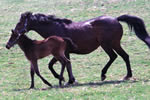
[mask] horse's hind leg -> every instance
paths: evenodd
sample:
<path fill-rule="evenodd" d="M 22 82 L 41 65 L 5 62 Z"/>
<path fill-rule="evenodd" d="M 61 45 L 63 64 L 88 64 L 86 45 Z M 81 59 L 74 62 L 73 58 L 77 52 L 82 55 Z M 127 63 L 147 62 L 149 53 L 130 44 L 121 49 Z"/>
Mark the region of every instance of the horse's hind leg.
<path fill-rule="evenodd" d="M 53 86 L 46 80 L 42 77 L 40 73 L 38 68 L 37 61 L 32 61 L 32 63 L 31 61 L 32 65 L 34 68 L 35 73 L 39 76 L 44 83 L 51 87 Z"/>
<path fill-rule="evenodd" d="M 120 43 L 114 47 L 114 50 L 122 57 L 126 64 L 127 68 L 127 74 L 124 78 L 124 80 L 127 80 L 132 77 L 132 72 L 130 64 L 129 56 L 122 48 L 120 44 Z"/>
<path fill-rule="evenodd" d="M 113 50 L 109 44 L 105 44 L 101 45 L 101 46 L 108 55 L 110 58 L 110 59 L 103 69 L 102 70 L 101 79 L 102 81 L 105 80 L 106 76 L 105 74 L 106 74 L 108 69 L 110 66 L 114 61 L 117 57 L 117 55 Z"/>

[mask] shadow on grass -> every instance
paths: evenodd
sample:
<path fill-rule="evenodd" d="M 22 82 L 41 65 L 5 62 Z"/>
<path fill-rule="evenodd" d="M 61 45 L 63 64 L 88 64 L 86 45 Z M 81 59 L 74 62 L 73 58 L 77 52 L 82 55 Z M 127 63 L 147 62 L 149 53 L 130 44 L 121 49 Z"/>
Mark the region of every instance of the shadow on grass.
<path fill-rule="evenodd" d="M 96 82 L 82 83 L 76 83 L 72 85 L 66 85 L 62 87 L 61 87 L 57 85 L 53 86 L 53 88 L 66 88 L 75 87 L 88 86 L 99 86 L 111 84 L 115 84 L 128 83 L 134 83 L 139 81 L 137 81 L 133 80 L 135 81 L 131 81 L 117 80 L 112 80 L 114 81 L 110 81 Z"/>
<path fill-rule="evenodd" d="M 13 91 L 21 91 L 34 90 L 44 90 L 42 91 L 47 90 L 62 88 L 69 88 L 76 87 L 89 86 L 101 86 L 105 85 L 114 84 L 129 83 L 135 83 L 139 81 L 135 80 L 130 81 L 132 80 L 127 81 L 121 80 L 112 80 L 114 81 L 110 81 L 96 82 L 82 83 L 77 83 L 70 85 L 65 85 L 61 87 L 59 85 L 55 85 L 51 88 L 52 87 L 44 88 L 37 88 L 31 89 L 27 88 L 21 89 L 13 89 Z"/>

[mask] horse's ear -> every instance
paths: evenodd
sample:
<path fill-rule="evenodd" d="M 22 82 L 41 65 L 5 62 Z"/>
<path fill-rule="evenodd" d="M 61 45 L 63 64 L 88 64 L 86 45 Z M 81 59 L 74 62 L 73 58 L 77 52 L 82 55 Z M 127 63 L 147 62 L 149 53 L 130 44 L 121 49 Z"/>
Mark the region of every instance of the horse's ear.
<path fill-rule="evenodd" d="M 21 14 L 21 17 L 25 18 L 29 18 L 32 14 L 33 13 L 28 11 L 26 12 Z"/>
<path fill-rule="evenodd" d="M 31 16 L 32 14 L 32 12 L 28 12 L 28 15 L 26 16 Z"/>
<path fill-rule="evenodd" d="M 26 16 L 28 19 L 31 15 L 32 17 L 32 12 L 26 12 Z"/>
<path fill-rule="evenodd" d="M 14 33 L 14 31 L 15 30 L 11 29 L 11 32 Z"/>

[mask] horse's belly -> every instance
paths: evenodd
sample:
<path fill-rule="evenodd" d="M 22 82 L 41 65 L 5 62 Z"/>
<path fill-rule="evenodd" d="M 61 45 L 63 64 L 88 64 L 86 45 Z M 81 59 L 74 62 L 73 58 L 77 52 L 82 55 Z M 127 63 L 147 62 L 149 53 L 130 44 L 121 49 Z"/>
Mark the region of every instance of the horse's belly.
<path fill-rule="evenodd" d="M 87 42 L 78 44 L 77 42 L 78 49 L 76 51 L 72 51 L 72 53 L 83 54 L 87 54 L 92 52 L 98 48 L 100 44 L 96 42 L 89 41 Z"/>

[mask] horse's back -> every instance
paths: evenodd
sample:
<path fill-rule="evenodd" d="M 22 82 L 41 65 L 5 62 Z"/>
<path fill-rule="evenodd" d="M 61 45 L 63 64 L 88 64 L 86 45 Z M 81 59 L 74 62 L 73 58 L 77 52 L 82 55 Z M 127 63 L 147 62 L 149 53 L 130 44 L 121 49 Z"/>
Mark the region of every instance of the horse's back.
<path fill-rule="evenodd" d="M 68 31 L 68 33 L 67 33 L 73 41 L 77 44 L 78 48 L 78 51 L 74 53 L 85 54 L 86 54 L 91 52 L 98 48 L 102 43 L 106 43 L 108 42 L 110 43 L 115 42 L 116 44 L 116 40 L 118 42 L 120 42 L 121 37 L 123 32 L 121 24 L 119 23 L 117 19 L 109 16 L 100 16 L 98 17 L 84 21 L 74 23 L 74 22 L 67 27 Z"/>
<path fill-rule="evenodd" d="M 122 27 L 118 20 L 116 18 L 109 16 L 100 16 L 92 19 L 77 23 L 75 23 L 79 25 L 82 26 L 78 28 L 82 28 L 88 30 L 92 30 L 90 31 L 94 32 L 98 30 L 98 32 L 103 33 L 103 32 L 107 32 L 110 33 L 108 32 L 118 31 L 122 32 Z"/>
<path fill-rule="evenodd" d="M 122 36 L 123 32 L 122 26 L 116 18 L 109 16 L 102 16 L 95 18 L 96 19 L 92 22 L 91 23 L 92 27 L 96 30 L 100 30 L 99 31 L 97 34 L 99 39 L 98 40 L 102 42 L 107 41 L 111 41 L 109 42 L 115 41 L 119 42 Z"/>
<path fill-rule="evenodd" d="M 93 27 L 96 26 L 101 27 L 99 26 L 103 27 L 107 26 L 112 27 L 113 25 L 113 28 L 115 24 L 115 27 L 120 25 L 119 21 L 115 18 L 110 16 L 99 16 L 99 17 L 92 19 L 91 24 Z"/>

